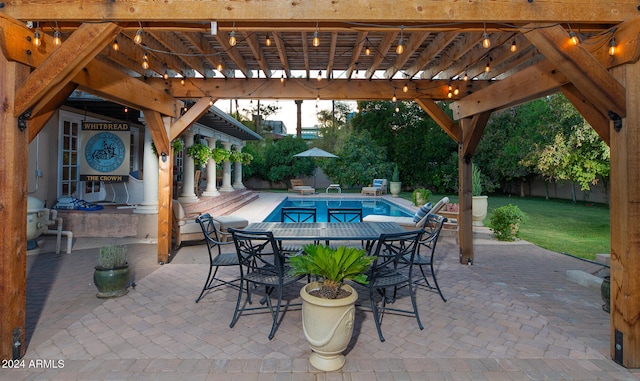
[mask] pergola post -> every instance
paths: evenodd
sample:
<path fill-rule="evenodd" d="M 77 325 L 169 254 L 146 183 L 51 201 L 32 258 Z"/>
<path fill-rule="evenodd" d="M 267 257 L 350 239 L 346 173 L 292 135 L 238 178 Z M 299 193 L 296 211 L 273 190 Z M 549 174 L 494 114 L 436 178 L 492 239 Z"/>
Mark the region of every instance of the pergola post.
<path fill-rule="evenodd" d="M 636 106 L 640 105 L 640 63 L 622 65 L 612 70 L 613 75 L 626 89 L 626 101 L 627 117 L 621 120 L 614 116 L 610 123 L 611 177 L 610 227 L 611 231 L 611 308 L 610 312 L 611 324 L 610 348 L 612 359 L 628 368 L 640 368 L 640 296 L 640 213 L 640 108 Z"/>
<path fill-rule="evenodd" d="M 0 262 L 0 318 L 0 359 L 19 359 L 25 354 L 26 295 L 26 224 L 27 196 L 28 134 L 26 127 L 26 120 L 19 120 L 20 115 L 14 115 L 14 104 L 17 85 L 23 83 L 29 73 L 29 68 L 18 63 L 8 61 L 4 55 L 0 54 L 0 87 L 3 91 L 3 106 L 0 111 L 0 144 L 3 148 L 0 157 L 0 227 Z"/>

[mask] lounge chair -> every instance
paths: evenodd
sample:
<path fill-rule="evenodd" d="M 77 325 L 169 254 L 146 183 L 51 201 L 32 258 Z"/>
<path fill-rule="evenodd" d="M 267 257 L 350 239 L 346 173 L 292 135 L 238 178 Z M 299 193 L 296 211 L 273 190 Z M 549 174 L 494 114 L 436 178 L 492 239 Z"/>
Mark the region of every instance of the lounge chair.
<path fill-rule="evenodd" d="M 291 184 L 291 188 L 288 189 L 288 192 L 293 192 L 300 193 L 300 195 L 309 194 L 315 194 L 315 188 L 308 186 L 304 185 L 302 179 L 292 179 L 290 180 Z"/>
<path fill-rule="evenodd" d="M 449 197 L 444 197 L 431 207 L 430 204 L 426 204 L 419 209 L 412 217 L 391 216 L 375 215 L 369 215 L 363 218 L 363 222 L 395 222 L 397 223 L 407 230 L 414 230 L 423 227 L 429 215 L 437 214 L 449 201 Z"/>
<path fill-rule="evenodd" d="M 387 179 L 374 179 L 373 182 L 373 186 L 364 187 L 361 189 L 361 193 L 366 195 L 367 194 L 371 194 L 375 196 L 388 193 L 387 192 L 387 183 L 388 185 Z"/>

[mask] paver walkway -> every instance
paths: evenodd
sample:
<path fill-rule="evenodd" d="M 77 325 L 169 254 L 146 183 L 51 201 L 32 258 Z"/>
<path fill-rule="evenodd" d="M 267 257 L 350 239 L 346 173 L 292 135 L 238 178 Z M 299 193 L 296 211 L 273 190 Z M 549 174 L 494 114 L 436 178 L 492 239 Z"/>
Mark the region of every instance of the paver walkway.
<path fill-rule="evenodd" d="M 382 327 L 387 341 L 380 343 L 370 312 L 363 308 L 357 312 L 354 337 L 347 351 L 347 363 L 341 371 L 326 373 L 317 371 L 308 364 L 309 351 L 302 333 L 300 311 L 294 309 L 287 312 L 273 340 L 267 339 L 271 318 L 266 314 L 242 315 L 233 330 L 229 326 L 237 291 L 225 287 L 209 293 L 198 304 L 194 302 L 207 275 L 208 259 L 203 245 L 183 246 L 170 264 L 162 266 L 155 264 L 155 244 L 130 243 L 128 255 L 137 285 L 126 296 L 104 300 L 95 297 L 92 275 L 97 250 L 89 247 L 91 243 L 78 240 L 71 254 L 44 253 L 28 257 L 28 343 L 23 370 L 0 369 L 0 380 L 40 379 L 81 380 L 106 379 L 131 380 L 493 380 L 637 380 L 640 373 L 619 366 L 609 358 L 609 315 L 602 310 L 599 291 L 570 282 L 565 274 L 566 270 L 598 271 L 598 266 L 539 248 L 526 242 L 502 243 L 493 240 L 485 228 L 474 232 L 475 262 L 473 266 L 459 265 L 458 247 L 451 237 L 443 237 L 437 248 L 440 259 L 439 280 L 448 302 L 444 304 L 437 294 L 418 289 L 417 294 L 420 313 L 425 329 L 421 332 L 413 318 L 386 315 Z M 47 360 L 46 365 L 65 365 L 45 369 L 34 360 Z M 299 289 L 295 287 L 288 296 L 295 301 Z M 232 277 L 232 269 L 225 269 L 226 275 Z M 406 297 L 396 303 L 407 303 Z"/>

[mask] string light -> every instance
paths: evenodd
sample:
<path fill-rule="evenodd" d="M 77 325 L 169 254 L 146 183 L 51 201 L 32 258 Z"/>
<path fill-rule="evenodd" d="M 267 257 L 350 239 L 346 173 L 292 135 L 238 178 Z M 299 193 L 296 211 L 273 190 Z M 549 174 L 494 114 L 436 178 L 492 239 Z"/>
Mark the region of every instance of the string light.
<path fill-rule="evenodd" d="M 570 43 L 575 46 L 577 46 L 579 43 L 580 42 L 578 37 L 575 32 L 571 31 L 570 32 L 569 34 L 570 38 Z"/>
<path fill-rule="evenodd" d="M 488 35 L 486 31 L 486 23 L 484 24 L 484 28 L 483 39 L 482 44 L 485 49 L 487 49 L 491 46 L 491 42 Z"/>
<path fill-rule="evenodd" d="M 405 83 L 402 90 L 405 93 L 407 93 L 409 89 L 407 83 Z"/>
<path fill-rule="evenodd" d="M 236 46 L 237 42 L 237 39 L 235 35 L 235 21 L 233 24 L 232 31 L 230 32 L 229 39 L 229 43 L 231 47 Z"/>
<path fill-rule="evenodd" d="M 513 54 L 514 53 L 517 51 L 517 46 L 515 38 L 514 39 L 510 48 L 510 50 Z"/>
<path fill-rule="evenodd" d="M 400 39 L 397 46 L 396 47 L 396 53 L 399 55 L 403 53 L 404 51 L 403 32 L 403 26 L 401 26 L 401 32 Z"/>
<path fill-rule="evenodd" d="M 460 94 L 459 93 L 459 89 L 456 87 L 454 90 L 453 94 L 456 95 Z"/>
<path fill-rule="evenodd" d="M 396 113 L 400 111 L 399 108 L 398 104 L 396 103 L 395 111 Z"/>
<path fill-rule="evenodd" d="M 182 78 L 181 79 L 180 83 L 183 87 L 185 85 L 185 81 L 184 77 Z"/>
<path fill-rule="evenodd" d="M 365 47 L 365 54 L 366 56 L 370 56 L 371 52 L 370 48 L 369 47 L 369 42 L 367 37 Z"/>
<path fill-rule="evenodd" d="M 54 45 L 59 46 L 61 45 L 61 34 L 58 27 L 58 23 L 56 21 L 56 28 L 54 32 Z"/>
<path fill-rule="evenodd" d="M 318 34 L 319 30 L 318 29 L 318 22 L 316 25 L 316 29 L 313 36 L 312 44 L 314 47 L 318 47 L 320 44 L 320 40 Z"/>
<path fill-rule="evenodd" d="M 612 33 L 612 35 L 609 46 L 609 51 L 608 51 L 610 56 L 615 56 L 616 49 L 616 45 L 614 36 Z"/>
<path fill-rule="evenodd" d="M 488 62 L 485 68 L 485 72 L 488 73 L 491 71 L 490 65 L 489 62 Z"/>
<path fill-rule="evenodd" d="M 146 50 L 145 52 L 142 59 L 142 68 L 146 70 L 147 69 L 149 68 L 148 56 L 147 55 Z"/>
<path fill-rule="evenodd" d="M 397 98 L 396 95 L 395 90 L 394 88 L 394 93 L 392 98 L 392 102 L 395 102 L 393 103 L 397 102 Z"/>
<path fill-rule="evenodd" d="M 168 80 L 169 76 L 167 70 L 165 70 L 163 74 L 163 79 Z"/>
<path fill-rule="evenodd" d="M 223 66 L 221 62 L 220 61 L 217 65 L 217 70 L 220 72 L 222 72 L 223 68 Z"/>
<path fill-rule="evenodd" d="M 119 45 L 117 39 L 115 39 L 112 45 L 112 49 L 115 51 L 118 51 L 119 49 Z"/>
<path fill-rule="evenodd" d="M 317 80 L 320 81 L 321 81 L 322 77 L 322 71 L 319 71 L 317 76 Z"/>
<path fill-rule="evenodd" d="M 137 44 L 141 44 L 142 42 L 142 26 L 140 22 L 139 24 L 139 28 L 137 31 L 135 36 L 134 37 L 134 42 Z"/>
<path fill-rule="evenodd" d="M 448 92 L 447 96 L 448 98 L 452 98 L 453 94 L 452 93 L 453 88 L 452 85 L 449 85 L 448 88 Z"/>
<path fill-rule="evenodd" d="M 40 46 L 42 42 L 40 29 L 39 28 L 39 22 L 34 33 L 34 37 L 33 44 L 38 47 Z"/>
<path fill-rule="evenodd" d="M 465 72 L 463 79 L 464 81 L 468 81 L 469 79 L 468 74 Z"/>
<path fill-rule="evenodd" d="M 281 77 L 280 82 L 283 83 L 285 82 L 284 74 L 282 74 Z"/>
<path fill-rule="evenodd" d="M 265 43 L 267 47 L 270 47 L 272 43 L 272 42 L 269 35 L 267 34 L 266 36 Z"/>

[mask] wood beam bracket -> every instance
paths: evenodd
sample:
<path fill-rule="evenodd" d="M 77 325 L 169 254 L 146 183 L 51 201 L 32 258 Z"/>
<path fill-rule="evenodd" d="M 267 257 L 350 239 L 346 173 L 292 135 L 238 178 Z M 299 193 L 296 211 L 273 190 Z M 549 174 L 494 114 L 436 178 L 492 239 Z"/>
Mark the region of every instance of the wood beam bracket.
<path fill-rule="evenodd" d="M 622 126 L 622 118 L 616 113 L 612 111 L 608 111 L 608 113 L 609 119 L 613 121 L 613 126 L 615 131 L 618 132 L 621 130 Z"/>
<path fill-rule="evenodd" d="M 27 127 L 27 122 L 31 117 L 32 109 L 30 109 L 22 113 L 18 118 L 18 127 L 20 131 L 24 131 Z"/>

